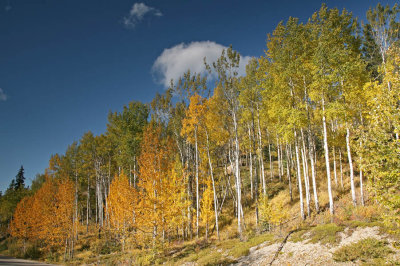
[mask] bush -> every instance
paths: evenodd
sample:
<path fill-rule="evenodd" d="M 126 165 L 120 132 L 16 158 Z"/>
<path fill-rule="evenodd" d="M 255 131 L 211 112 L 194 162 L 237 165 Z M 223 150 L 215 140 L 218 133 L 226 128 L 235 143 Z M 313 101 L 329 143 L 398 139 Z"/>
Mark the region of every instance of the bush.
<path fill-rule="evenodd" d="M 26 250 L 26 251 L 23 257 L 26 259 L 38 259 L 42 256 L 42 252 L 41 251 L 37 246 L 33 245 L 34 246 L 29 246 Z"/>
<path fill-rule="evenodd" d="M 7 240 L 2 240 L 0 243 L 0 252 L 4 251 L 8 249 L 7 242 Z"/>
<path fill-rule="evenodd" d="M 356 243 L 350 244 L 342 247 L 332 254 L 335 261 L 341 262 L 352 261 L 360 260 L 364 262 L 375 259 L 381 259 L 385 258 L 389 254 L 394 252 L 387 246 L 388 242 L 386 241 L 381 241 L 374 238 L 366 238 Z"/>
<path fill-rule="evenodd" d="M 94 252 L 92 253 L 104 255 L 112 253 L 121 251 L 121 245 L 118 243 L 114 241 L 109 241 L 101 239 L 98 239 L 91 244 L 90 249 L 90 250 Z"/>
<path fill-rule="evenodd" d="M 319 225 L 312 229 L 311 232 L 311 238 L 310 242 L 315 243 L 319 242 L 322 244 L 333 244 L 337 242 L 338 241 L 337 234 L 339 232 L 343 230 L 343 228 L 335 224 L 331 223 L 332 224 L 327 224 Z"/>
<path fill-rule="evenodd" d="M 259 208 L 260 214 L 260 218 L 261 222 L 265 226 L 269 228 L 271 226 L 280 227 L 282 223 L 288 219 L 289 215 L 286 205 L 287 203 L 287 196 L 285 193 L 281 193 L 270 201 L 267 196 L 261 197 Z"/>

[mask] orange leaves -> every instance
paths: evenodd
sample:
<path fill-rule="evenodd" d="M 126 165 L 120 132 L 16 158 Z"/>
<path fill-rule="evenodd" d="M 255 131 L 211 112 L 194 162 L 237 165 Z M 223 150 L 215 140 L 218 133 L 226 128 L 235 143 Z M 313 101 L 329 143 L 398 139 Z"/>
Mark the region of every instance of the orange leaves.
<path fill-rule="evenodd" d="M 170 138 L 163 138 L 161 128 L 151 124 L 144 130 L 143 140 L 141 148 L 142 152 L 138 161 L 140 170 L 139 175 L 138 190 L 137 225 L 141 233 L 156 239 L 162 234 L 174 229 L 181 224 L 184 218 L 183 210 L 187 208 L 185 190 L 185 183 L 183 179 L 182 171 L 175 161 L 173 148 L 174 144 Z"/>
<path fill-rule="evenodd" d="M 129 181 L 127 176 L 122 172 L 120 176 L 116 176 L 112 182 L 110 186 L 110 191 L 107 199 L 110 215 L 110 221 L 112 228 L 124 234 L 128 229 L 133 227 L 134 223 L 134 207 L 136 196 L 136 192 L 134 188 L 130 186 Z"/>
<path fill-rule="evenodd" d="M 73 218 L 74 184 L 69 180 L 56 180 L 48 179 L 38 191 L 33 196 L 24 198 L 18 205 L 14 214 L 13 220 L 11 223 L 10 232 L 13 237 L 42 241 L 46 244 L 48 248 L 52 246 L 60 246 L 64 243 L 65 239 L 71 236 L 73 224 Z"/>
<path fill-rule="evenodd" d="M 29 235 L 31 231 L 31 217 L 29 212 L 32 210 L 32 197 L 24 197 L 18 204 L 15 210 L 13 220 L 11 221 L 10 228 L 10 234 L 15 237 L 23 239 L 28 239 Z"/>

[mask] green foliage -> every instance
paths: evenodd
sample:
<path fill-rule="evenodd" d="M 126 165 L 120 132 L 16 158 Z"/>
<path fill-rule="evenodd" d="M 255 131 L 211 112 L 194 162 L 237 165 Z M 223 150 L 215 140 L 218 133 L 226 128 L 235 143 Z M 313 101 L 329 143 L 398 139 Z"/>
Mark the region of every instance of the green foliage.
<path fill-rule="evenodd" d="M 235 258 L 239 258 L 239 257 L 248 255 L 249 254 L 249 250 L 250 248 L 258 245 L 268 241 L 272 241 L 275 237 L 271 234 L 262 234 L 257 236 L 256 236 L 247 240 L 247 241 L 238 242 L 229 252 L 229 254 Z"/>
<path fill-rule="evenodd" d="M 369 181 L 369 187 L 373 191 L 375 199 L 383 205 L 390 212 L 384 216 L 387 226 L 392 226 L 394 230 L 398 230 L 400 223 L 399 215 L 400 205 L 400 156 L 399 158 L 400 144 L 399 136 L 400 130 L 400 120 L 398 103 L 400 99 L 400 82 L 398 78 L 400 71 L 400 63 L 399 48 L 393 48 L 385 55 L 390 56 L 381 68 L 382 78 L 382 83 L 375 82 L 366 84 L 365 89 L 368 96 L 368 105 L 371 111 L 368 115 L 369 121 L 368 127 L 361 127 L 358 133 L 360 144 L 357 149 L 363 159 L 361 163 Z"/>
<path fill-rule="evenodd" d="M 7 235 L 7 228 L 15 209 L 17 205 L 25 196 L 29 194 L 29 191 L 25 187 L 21 185 L 20 188 L 16 189 L 16 184 L 14 178 L 9 187 L 6 191 L 5 194 L 0 197 L 0 237 Z"/>
<path fill-rule="evenodd" d="M 381 259 L 386 258 L 390 254 L 394 252 L 388 247 L 387 248 L 388 242 L 386 241 L 381 241 L 374 238 L 367 238 L 356 243 L 351 244 L 342 247 L 333 253 L 333 257 L 335 261 L 341 262 L 352 261 L 357 261 L 359 260 L 365 262 L 374 259 Z"/>
<path fill-rule="evenodd" d="M 290 241 L 294 242 L 298 242 L 306 240 L 311 243 L 332 244 L 330 245 L 337 243 L 340 239 L 337 233 L 343 231 L 342 227 L 332 223 L 330 224 L 325 224 L 317 225 L 316 227 L 304 228 L 298 231 L 293 233 L 290 237 Z"/>
<path fill-rule="evenodd" d="M 304 241 L 306 239 L 302 236 L 307 232 L 308 229 L 304 229 L 306 228 L 299 230 L 291 234 L 291 235 L 289 239 L 290 241 L 295 243 L 298 242 Z"/>
<path fill-rule="evenodd" d="M 103 255 L 110 254 L 115 252 L 119 252 L 122 250 L 121 245 L 119 242 L 115 241 L 102 239 L 98 239 L 98 240 L 92 242 L 90 246 L 90 250 L 95 254 L 99 254 Z"/>
<path fill-rule="evenodd" d="M 24 170 L 23 166 L 21 166 L 15 179 L 15 190 L 17 190 L 25 188 L 25 183 Z"/>
<path fill-rule="evenodd" d="M 124 106 L 123 111 L 119 113 L 115 112 L 108 115 L 107 133 L 110 138 L 113 147 L 117 147 L 118 151 L 115 155 L 115 157 L 117 164 L 127 170 L 131 167 L 133 171 L 134 160 L 139 154 L 141 141 L 144 127 L 147 123 L 149 112 L 149 107 L 141 102 L 131 101 L 128 106 Z"/>
<path fill-rule="evenodd" d="M 32 245 L 28 247 L 27 248 L 25 252 L 23 257 L 26 259 L 31 259 L 36 260 L 41 258 L 43 254 L 43 253 L 36 245 Z"/>
<path fill-rule="evenodd" d="M 44 182 L 45 182 L 46 178 L 44 174 L 37 174 L 33 180 L 32 179 L 32 183 L 30 187 L 31 193 L 34 193 L 40 189 Z"/>
<path fill-rule="evenodd" d="M 339 232 L 343 231 L 342 227 L 332 223 L 328 224 L 318 225 L 311 230 L 310 238 L 311 236 L 310 242 L 312 243 L 316 243 L 320 242 L 322 244 L 334 244 L 338 242 L 340 240 L 337 234 Z"/>

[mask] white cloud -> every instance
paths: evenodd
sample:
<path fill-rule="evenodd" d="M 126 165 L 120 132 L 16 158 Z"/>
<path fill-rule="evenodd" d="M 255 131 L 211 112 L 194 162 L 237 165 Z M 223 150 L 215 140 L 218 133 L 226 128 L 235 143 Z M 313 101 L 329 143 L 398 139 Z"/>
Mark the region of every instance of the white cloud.
<path fill-rule="evenodd" d="M 151 14 L 155 16 L 162 16 L 162 15 L 161 11 L 153 7 L 147 6 L 146 4 L 142 3 L 135 3 L 132 7 L 128 16 L 123 18 L 123 23 L 126 27 L 130 28 L 134 28 L 139 22 L 143 20 L 146 14 Z"/>
<path fill-rule="evenodd" d="M 4 89 L 0 88 L 0 101 L 6 101 L 8 97 L 7 96 L 3 90 Z"/>
<path fill-rule="evenodd" d="M 152 70 L 156 77 L 157 81 L 167 87 L 170 85 L 170 81 L 172 78 L 176 82 L 189 68 L 192 73 L 205 74 L 206 70 L 204 64 L 204 57 L 206 57 L 207 63 L 211 64 L 211 63 L 216 61 L 221 55 L 222 50 L 228 48 L 228 47 L 209 41 L 203 41 L 199 42 L 192 42 L 188 44 L 182 43 L 164 50 L 160 56 L 156 60 L 153 65 Z M 239 75 L 245 74 L 245 66 L 252 57 L 244 56 L 240 58 Z"/>

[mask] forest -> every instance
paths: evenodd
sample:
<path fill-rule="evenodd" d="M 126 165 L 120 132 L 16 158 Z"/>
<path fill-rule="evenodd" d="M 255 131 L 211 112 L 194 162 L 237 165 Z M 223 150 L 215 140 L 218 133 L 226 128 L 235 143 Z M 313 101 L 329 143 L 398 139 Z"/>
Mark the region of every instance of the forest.
<path fill-rule="evenodd" d="M 114 259 L 135 264 L 179 263 L 187 254 L 179 252 L 191 246 L 193 252 L 234 239 L 238 245 L 273 234 L 281 236 L 306 226 L 333 225 L 337 226 L 356 221 L 380 223 L 390 234 L 399 235 L 400 215 L 400 38 L 399 7 L 377 5 L 366 12 L 367 21 L 362 23 L 350 11 L 322 6 L 304 23 L 293 16 L 278 24 L 273 32 L 267 35 L 265 54 L 258 58 L 252 58 L 246 67 L 246 74 L 241 76 L 238 71 L 241 55 L 231 47 L 224 50 L 216 62 L 197 62 L 206 66 L 208 76 L 187 71 L 179 80 L 173 80 L 167 90 L 154 96 L 150 103 L 132 101 L 119 112 L 109 112 L 106 132 L 97 136 L 88 131 L 77 141 L 70 144 L 65 153 L 51 156 L 47 169 L 36 177 L 29 187 L 25 185 L 23 167 L 0 198 L 0 250 L 7 250 L 11 255 L 71 264 L 92 263 Z M 223 260 L 216 260 L 215 264 L 223 264 Z"/>

